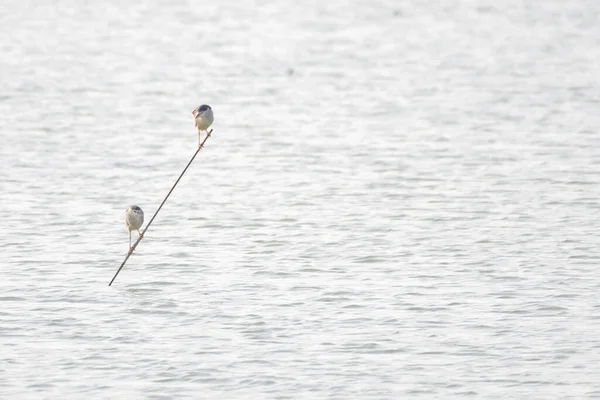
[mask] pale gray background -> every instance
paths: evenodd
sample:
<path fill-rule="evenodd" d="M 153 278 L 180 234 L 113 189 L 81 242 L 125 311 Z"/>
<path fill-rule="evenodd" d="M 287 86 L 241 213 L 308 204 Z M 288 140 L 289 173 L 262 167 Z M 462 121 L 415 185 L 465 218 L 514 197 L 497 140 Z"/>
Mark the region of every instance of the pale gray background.
<path fill-rule="evenodd" d="M 594 0 L 550 1 L 255 1 L 173 2 L 169 1 L 43 2 L 5 0 L 0 3 L 0 393 L 2 398 L 279 399 L 513 398 L 531 399 L 600 397 L 600 318 L 598 249 L 600 138 L 600 2 Z M 215 132 L 112 287 L 106 287 L 128 249 L 123 214 L 129 204 L 139 204 L 150 217 L 196 148 L 191 109 L 206 101 L 215 108 Z"/>

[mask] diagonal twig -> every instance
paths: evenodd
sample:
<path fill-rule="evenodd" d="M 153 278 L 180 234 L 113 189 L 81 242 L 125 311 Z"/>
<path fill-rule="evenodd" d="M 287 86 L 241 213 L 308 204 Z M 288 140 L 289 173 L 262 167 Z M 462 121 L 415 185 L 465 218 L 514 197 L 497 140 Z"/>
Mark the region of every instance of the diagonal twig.
<path fill-rule="evenodd" d="M 206 138 L 202 142 L 178 178 L 162 202 L 146 226 L 141 235 L 136 241 L 130 250 L 122 263 L 110 282 L 108 286 L 111 286 L 112 284 L 139 243 L 161 209 L 191 164 L 199 152 L 203 147 L 207 139 L 211 136 L 212 128 L 207 134 Z"/>

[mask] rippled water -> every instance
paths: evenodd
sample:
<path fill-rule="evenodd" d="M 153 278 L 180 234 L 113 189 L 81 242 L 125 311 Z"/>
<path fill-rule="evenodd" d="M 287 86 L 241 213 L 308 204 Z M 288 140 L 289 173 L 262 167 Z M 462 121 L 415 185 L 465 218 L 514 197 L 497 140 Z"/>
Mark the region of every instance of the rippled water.
<path fill-rule="evenodd" d="M 600 312 L 597 238 L 600 209 L 600 112 L 600 4 L 596 1 L 462 1 L 248 2 L 176 3 L 163 1 L 41 4 L 10 0 L 0 3 L 0 185 L 0 304 L 0 392 L 3 398 L 331 398 L 348 399 L 437 398 L 600 398 Z M 106 286 L 126 254 L 127 238 L 122 215 L 129 204 L 141 205 L 148 221 L 196 148 L 191 109 L 206 101 L 215 111 L 214 134 L 180 183 L 112 287 Z"/>

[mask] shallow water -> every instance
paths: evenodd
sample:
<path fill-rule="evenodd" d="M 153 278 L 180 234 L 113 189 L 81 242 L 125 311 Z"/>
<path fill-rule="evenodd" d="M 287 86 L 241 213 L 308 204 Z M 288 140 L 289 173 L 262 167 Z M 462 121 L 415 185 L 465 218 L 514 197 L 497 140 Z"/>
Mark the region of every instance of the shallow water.
<path fill-rule="evenodd" d="M 0 186 L 0 254 L 0 393 L 7 398 L 340 398 L 600 398 L 600 313 L 597 238 L 599 214 L 600 106 L 600 4 L 592 0 L 529 2 L 454 1 L 304 2 L 187 4 L 166 2 L 36 5 L 11 0 L 0 3 Z M 129 204 L 139 204 L 150 218 L 196 148 L 191 109 L 206 101 L 215 109 L 215 131 L 156 219 L 112 287 L 106 286 L 126 254 L 128 240 L 122 215 Z"/>

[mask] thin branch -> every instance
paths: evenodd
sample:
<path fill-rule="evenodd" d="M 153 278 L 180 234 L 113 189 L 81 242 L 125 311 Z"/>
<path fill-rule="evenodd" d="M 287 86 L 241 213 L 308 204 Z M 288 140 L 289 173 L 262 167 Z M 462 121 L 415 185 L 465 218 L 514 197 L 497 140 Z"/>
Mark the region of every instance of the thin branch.
<path fill-rule="evenodd" d="M 211 135 L 212 129 L 207 133 L 207 135 L 194 154 L 166 196 L 146 226 L 141 235 L 136 241 L 130 250 L 109 284 L 110 287 L 112 284 L 139 243 L 161 209 L 191 164 L 201 149 L 203 148 L 204 144 Z"/>

